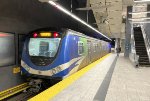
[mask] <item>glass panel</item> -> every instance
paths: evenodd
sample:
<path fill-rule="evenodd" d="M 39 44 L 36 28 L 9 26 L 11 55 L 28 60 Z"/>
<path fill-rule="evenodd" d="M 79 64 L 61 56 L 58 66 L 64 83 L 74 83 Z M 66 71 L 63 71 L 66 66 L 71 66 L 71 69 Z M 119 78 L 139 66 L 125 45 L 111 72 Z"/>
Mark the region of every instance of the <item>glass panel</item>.
<path fill-rule="evenodd" d="M 0 66 L 4 66 L 13 65 L 15 64 L 15 48 L 14 39 L 14 35 L 12 34 L 6 33 L 2 33 L 1 31 L 0 36 L 0 48 L 1 46 L 0 51 Z"/>
<path fill-rule="evenodd" d="M 83 42 L 78 42 L 78 54 L 81 55 L 84 53 L 84 49 Z"/>
<path fill-rule="evenodd" d="M 60 38 L 31 38 L 29 44 L 29 55 L 32 56 L 39 56 L 50 57 L 54 57 L 56 54 L 57 53 L 60 41 Z"/>

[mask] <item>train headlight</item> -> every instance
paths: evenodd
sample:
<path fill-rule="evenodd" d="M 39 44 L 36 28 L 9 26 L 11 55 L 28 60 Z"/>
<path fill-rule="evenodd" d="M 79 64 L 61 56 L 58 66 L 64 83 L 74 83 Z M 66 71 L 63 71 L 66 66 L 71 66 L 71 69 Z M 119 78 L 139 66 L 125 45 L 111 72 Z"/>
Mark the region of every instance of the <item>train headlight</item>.
<path fill-rule="evenodd" d="M 59 66 L 55 68 L 54 68 L 51 70 L 53 75 L 54 74 L 55 74 L 61 71 L 62 70 L 60 66 Z"/>
<path fill-rule="evenodd" d="M 39 69 L 38 74 L 42 74 L 42 73 Z"/>
<path fill-rule="evenodd" d="M 56 74 L 57 70 L 56 72 L 56 69 L 52 69 L 52 73 L 55 74 Z"/>
<path fill-rule="evenodd" d="M 30 67 L 23 61 L 21 61 L 21 66 L 28 71 L 30 70 Z"/>

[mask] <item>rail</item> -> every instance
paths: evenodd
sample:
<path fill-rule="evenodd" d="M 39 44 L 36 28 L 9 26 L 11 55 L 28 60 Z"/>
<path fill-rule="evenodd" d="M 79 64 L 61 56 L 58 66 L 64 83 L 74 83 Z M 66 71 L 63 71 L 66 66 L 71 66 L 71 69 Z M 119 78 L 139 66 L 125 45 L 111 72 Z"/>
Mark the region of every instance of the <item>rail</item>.
<path fill-rule="evenodd" d="M 28 84 L 29 83 L 24 83 L 22 84 L 17 86 L 4 91 L 0 92 L 0 101 L 11 96 L 24 90 L 30 87 Z"/>

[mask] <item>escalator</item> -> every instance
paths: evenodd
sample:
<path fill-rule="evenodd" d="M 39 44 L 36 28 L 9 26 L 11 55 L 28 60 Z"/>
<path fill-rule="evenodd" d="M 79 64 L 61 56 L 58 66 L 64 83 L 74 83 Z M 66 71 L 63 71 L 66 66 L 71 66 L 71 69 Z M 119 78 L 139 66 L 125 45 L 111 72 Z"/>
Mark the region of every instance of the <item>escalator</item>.
<path fill-rule="evenodd" d="M 135 44 L 136 54 L 139 55 L 139 65 L 143 67 L 149 67 L 150 65 L 150 64 L 147 52 L 144 40 L 142 33 L 141 27 L 135 27 L 134 30 L 134 34 Z"/>

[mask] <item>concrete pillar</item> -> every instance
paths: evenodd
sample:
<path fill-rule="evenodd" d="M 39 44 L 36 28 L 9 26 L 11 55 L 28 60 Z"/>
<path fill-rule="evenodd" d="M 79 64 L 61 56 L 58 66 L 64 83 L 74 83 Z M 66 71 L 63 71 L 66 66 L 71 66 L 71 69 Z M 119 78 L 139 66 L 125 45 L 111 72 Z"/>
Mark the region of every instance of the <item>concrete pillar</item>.
<path fill-rule="evenodd" d="M 129 55 L 131 51 L 131 46 L 130 42 L 132 30 L 132 26 L 129 22 L 128 18 L 132 18 L 132 15 L 129 15 L 128 12 L 132 12 L 132 6 L 128 6 L 127 9 L 127 18 L 126 22 L 125 35 L 125 48 L 124 55 L 125 57 L 129 57 Z"/>
<path fill-rule="evenodd" d="M 116 53 L 116 49 L 120 47 L 120 38 L 116 38 L 115 41 L 115 51 Z"/>
<path fill-rule="evenodd" d="M 120 42 L 121 48 L 121 52 L 124 53 L 125 47 L 125 39 L 121 39 L 120 41 L 122 42 Z"/>

